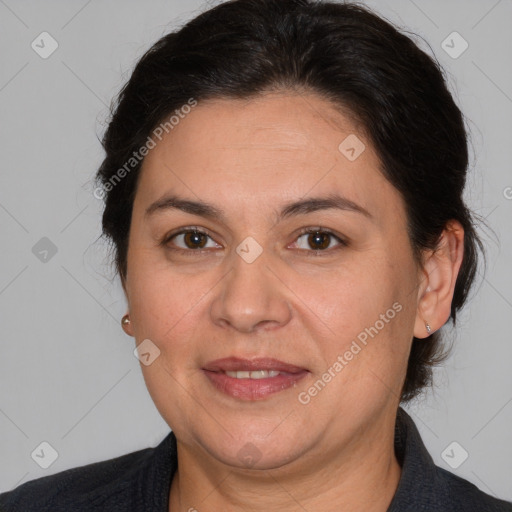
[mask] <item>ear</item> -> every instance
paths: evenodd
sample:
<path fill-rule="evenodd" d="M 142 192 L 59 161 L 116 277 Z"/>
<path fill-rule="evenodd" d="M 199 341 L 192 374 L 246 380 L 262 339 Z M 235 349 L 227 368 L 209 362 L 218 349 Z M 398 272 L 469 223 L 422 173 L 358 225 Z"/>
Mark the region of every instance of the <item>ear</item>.
<path fill-rule="evenodd" d="M 451 311 L 451 307 L 456 281 L 463 258 L 464 248 L 464 230 L 459 221 L 450 220 L 443 231 L 436 249 L 427 254 L 421 270 L 422 275 L 418 295 L 418 302 L 416 318 L 414 328 L 414 337 L 419 338 L 425 338 L 429 336 L 426 327 L 426 322 L 431 326 L 431 332 L 436 331 L 448 321 Z"/>

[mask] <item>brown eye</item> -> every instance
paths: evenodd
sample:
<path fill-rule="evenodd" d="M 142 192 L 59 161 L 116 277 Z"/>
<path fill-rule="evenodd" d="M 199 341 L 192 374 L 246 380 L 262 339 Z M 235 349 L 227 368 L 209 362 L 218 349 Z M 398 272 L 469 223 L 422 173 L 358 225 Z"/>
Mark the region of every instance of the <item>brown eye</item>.
<path fill-rule="evenodd" d="M 308 238 L 308 242 L 312 249 L 325 249 L 329 246 L 330 242 L 330 235 L 325 233 L 319 232 L 309 234 Z"/>
<path fill-rule="evenodd" d="M 202 233 L 195 231 L 189 231 L 184 234 L 183 240 L 186 246 L 191 249 L 203 248 L 205 246 L 207 237 L 204 233 Z"/>
<path fill-rule="evenodd" d="M 304 230 L 295 243 L 299 249 L 305 249 L 311 252 L 315 251 L 320 252 L 327 252 L 326 249 L 343 247 L 347 245 L 345 241 L 331 232 L 326 230 L 307 228 L 309 229 Z M 332 242 L 335 241 L 334 247 L 332 247 Z"/>
<path fill-rule="evenodd" d="M 207 233 L 194 229 L 186 229 L 164 239 L 163 244 L 170 249 L 192 252 L 196 251 L 198 252 L 203 249 L 217 248 L 219 247 Z"/>

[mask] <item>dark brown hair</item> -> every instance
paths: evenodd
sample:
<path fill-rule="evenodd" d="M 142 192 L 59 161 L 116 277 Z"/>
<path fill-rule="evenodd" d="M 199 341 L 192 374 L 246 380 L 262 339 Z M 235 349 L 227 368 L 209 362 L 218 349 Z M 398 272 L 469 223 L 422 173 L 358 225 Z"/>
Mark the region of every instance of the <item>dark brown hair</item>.
<path fill-rule="evenodd" d="M 449 91 L 439 64 L 390 23 L 363 6 L 353 3 L 300 0 L 232 0 L 220 4 L 197 16 L 180 29 L 161 38 L 140 59 L 112 108 L 112 116 L 102 142 L 106 155 L 96 176 L 99 186 L 104 188 L 103 232 L 113 243 L 117 271 L 123 280 L 127 276 L 126 260 L 132 208 L 140 167 L 140 161 L 113 183 L 114 176 L 146 142 L 155 127 L 192 98 L 198 101 L 219 98 L 248 98 L 273 90 L 300 89 L 317 93 L 353 116 L 362 127 L 380 157 L 383 175 L 401 192 L 406 205 L 410 241 L 419 264 L 423 249 L 435 249 L 443 229 L 450 219 L 457 219 L 464 228 L 464 258 L 456 283 L 451 309 L 451 319 L 455 325 L 456 314 L 466 300 L 477 270 L 478 252 L 483 246 L 474 228 L 473 217 L 463 200 L 468 161 L 467 136 L 462 115 Z M 436 331 L 426 340 L 414 338 L 401 399 L 407 402 L 432 381 L 432 367 L 447 356 L 442 350 L 441 333 Z"/>

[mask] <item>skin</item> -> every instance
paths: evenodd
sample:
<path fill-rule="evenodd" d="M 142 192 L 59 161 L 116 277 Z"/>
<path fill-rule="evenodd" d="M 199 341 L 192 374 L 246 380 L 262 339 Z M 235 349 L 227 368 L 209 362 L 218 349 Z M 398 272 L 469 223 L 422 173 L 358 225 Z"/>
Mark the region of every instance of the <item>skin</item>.
<path fill-rule="evenodd" d="M 394 454 L 393 441 L 395 418 L 413 336 L 427 338 L 426 322 L 436 331 L 448 320 L 455 282 L 463 254 L 463 228 L 455 221 L 448 223 L 436 251 L 425 253 L 423 265 L 416 264 L 407 234 L 405 208 L 401 195 L 380 173 L 378 155 L 358 128 L 321 96 L 280 91 L 249 100 L 219 99 L 200 103 L 147 154 L 134 201 L 128 252 L 127 274 L 123 281 L 131 322 L 124 328 L 138 343 L 149 338 L 161 352 L 149 366 L 141 365 L 150 396 L 177 437 L 179 467 L 170 488 L 170 511 L 188 511 L 349 510 L 386 511 L 398 486 L 401 470 Z M 296 386 L 256 401 L 243 401 L 216 391 L 200 369 L 209 361 L 230 355 L 247 358 L 274 357 L 310 371 Z M 307 405 L 298 400 L 299 394 L 309 389 L 365 329 L 371 326 L 397 302 L 403 307 Z M 279 220 L 276 214 L 286 202 L 332 194 L 342 195 L 366 209 L 372 218 L 355 211 L 325 209 Z M 213 219 L 169 208 L 145 216 L 146 208 L 170 192 L 183 198 L 211 203 L 224 211 L 224 219 Z M 182 234 L 166 242 L 165 236 L 193 226 L 208 232 L 201 255 Z M 319 226 L 348 241 L 346 246 L 329 234 L 322 253 L 299 229 Z M 355 161 L 348 160 L 337 147 L 349 134 L 355 134 L 367 147 Z M 248 264 L 235 250 L 250 235 L 264 250 L 256 260 Z M 251 467 L 238 457 L 248 442 L 256 446 L 260 457 Z"/>

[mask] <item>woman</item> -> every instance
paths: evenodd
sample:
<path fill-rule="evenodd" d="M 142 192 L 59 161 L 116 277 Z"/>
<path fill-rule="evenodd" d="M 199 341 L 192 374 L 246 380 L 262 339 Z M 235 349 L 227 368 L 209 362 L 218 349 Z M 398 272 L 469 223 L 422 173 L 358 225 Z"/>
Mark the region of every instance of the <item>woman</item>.
<path fill-rule="evenodd" d="M 468 158 L 463 118 L 434 61 L 388 23 L 361 6 L 302 0 L 237 0 L 214 7 L 156 43 L 139 62 L 120 97 L 103 142 L 107 155 L 98 172 L 96 195 L 105 198 L 103 229 L 114 245 L 116 266 L 129 304 L 122 328 L 135 339 L 145 381 L 156 406 L 172 431 L 158 446 L 29 482 L 0 497 L 1 511 L 248 511 L 288 510 L 359 511 L 512 511 L 512 503 L 489 496 L 470 483 L 434 465 L 410 416 L 400 407 L 430 383 L 432 365 L 441 357 L 441 329 L 463 306 L 475 275 L 480 244 L 463 197 Z"/>

